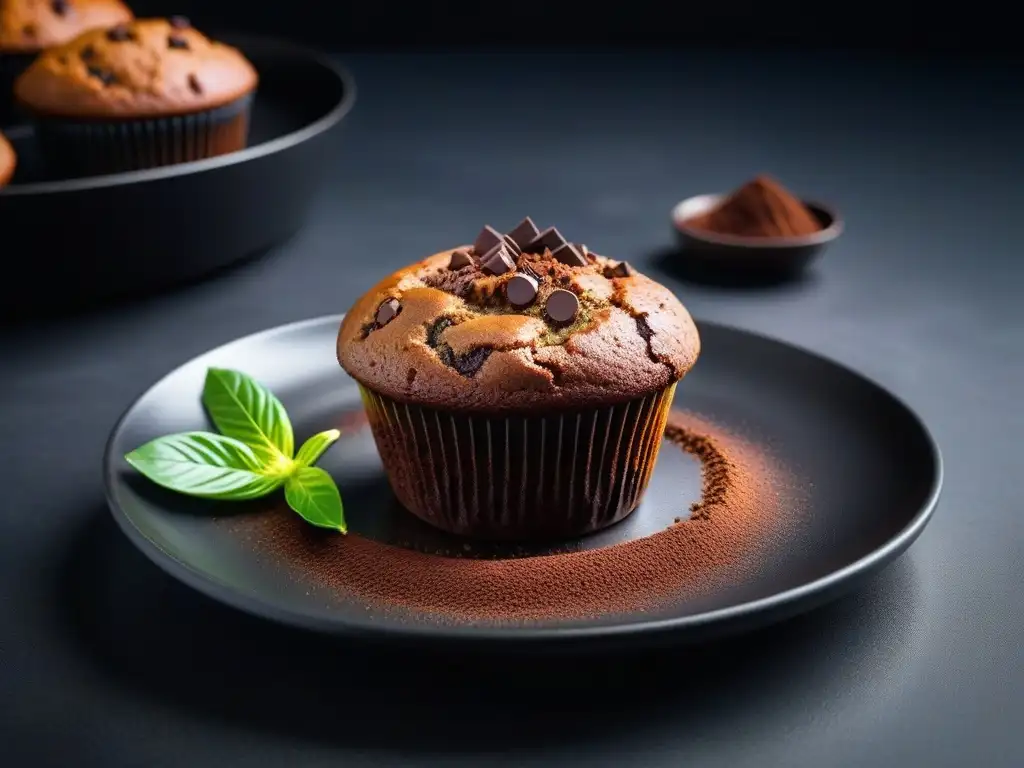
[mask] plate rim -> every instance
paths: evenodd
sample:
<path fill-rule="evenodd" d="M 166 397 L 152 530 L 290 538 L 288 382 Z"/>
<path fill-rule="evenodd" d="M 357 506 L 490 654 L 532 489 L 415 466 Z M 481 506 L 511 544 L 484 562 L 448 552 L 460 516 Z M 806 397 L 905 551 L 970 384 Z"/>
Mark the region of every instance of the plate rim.
<path fill-rule="evenodd" d="M 13 184 L 0 189 L 0 197 L 21 197 L 80 192 L 117 186 L 156 182 L 187 175 L 207 172 L 270 156 L 299 145 L 334 127 L 352 110 L 357 98 L 356 80 L 348 69 L 317 50 L 267 36 L 242 33 L 224 35 L 232 45 L 243 48 L 247 46 L 267 52 L 282 51 L 320 66 L 334 75 L 343 86 L 342 98 L 326 113 L 316 120 L 294 131 L 225 155 L 161 167 L 79 178 L 41 181 L 24 184 Z"/>
<path fill-rule="evenodd" d="M 106 503 L 121 532 L 158 568 L 210 599 L 265 620 L 340 637 L 371 637 L 382 640 L 428 643 L 453 642 L 530 644 L 609 639 L 706 631 L 716 625 L 732 625 L 761 618 L 766 625 L 772 616 L 782 619 L 796 605 L 836 591 L 882 568 L 904 552 L 919 536 L 933 516 L 941 494 L 945 472 L 941 450 L 931 430 L 917 412 L 899 396 L 870 377 L 841 362 L 803 346 L 733 325 L 694 318 L 698 328 L 711 328 L 753 337 L 761 342 L 790 348 L 836 367 L 880 391 L 902 409 L 925 438 L 935 469 L 927 497 L 907 525 L 883 544 L 850 564 L 809 582 L 772 595 L 697 614 L 602 626 L 483 626 L 472 624 L 378 624 L 311 616 L 303 612 L 281 607 L 240 591 L 179 560 L 144 534 L 114 498 L 114 476 L 118 458 L 114 454 L 114 445 L 134 411 L 150 393 L 183 368 L 238 345 L 311 326 L 340 323 L 345 313 L 320 316 L 281 324 L 241 336 L 185 360 L 143 389 L 130 403 L 115 423 L 103 450 L 103 480 Z"/>

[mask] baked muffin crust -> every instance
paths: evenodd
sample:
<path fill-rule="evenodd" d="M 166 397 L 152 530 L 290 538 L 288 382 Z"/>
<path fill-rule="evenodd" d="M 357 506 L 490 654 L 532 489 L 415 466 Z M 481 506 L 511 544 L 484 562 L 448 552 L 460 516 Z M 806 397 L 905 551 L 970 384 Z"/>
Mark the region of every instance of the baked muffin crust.
<path fill-rule="evenodd" d="M 94 27 L 106 27 L 131 20 L 133 15 L 127 6 L 119 0 L 0 0 L 0 53 L 30 53 L 67 42 L 83 32 Z"/>
<path fill-rule="evenodd" d="M 595 406 L 629 400 L 659 391 L 682 378 L 696 362 L 701 344 L 690 314 L 668 289 L 619 262 L 577 248 L 582 265 L 562 263 L 546 246 L 535 253 L 513 253 L 515 268 L 500 274 L 484 267 L 482 255 L 467 245 L 441 252 L 388 276 L 359 299 L 342 322 L 336 351 L 341 366 L 360 383 L 397 401 L 435 407 L 485 411 L 518 411 Z M 518 306 L 509 301 L 509 285 L 518 275 L 536 280 L 536 296 L 528 305 Z M 552 296 L 569 291 L 579 304 L 570 320 L 553 319 Z"/>
<path fill-rule="evenodd" d="M 199 112 L 226 105 L 253 91 L 259 82 L 256 70 L 236 48 L 212 41 L 181 19 L 145 19 L 108 28 L 91 30 L 60 46 L 45 50 L 15 83 L 15 98 L 34 112 L 49 116 L 105 119 L 158 117 Z"/>

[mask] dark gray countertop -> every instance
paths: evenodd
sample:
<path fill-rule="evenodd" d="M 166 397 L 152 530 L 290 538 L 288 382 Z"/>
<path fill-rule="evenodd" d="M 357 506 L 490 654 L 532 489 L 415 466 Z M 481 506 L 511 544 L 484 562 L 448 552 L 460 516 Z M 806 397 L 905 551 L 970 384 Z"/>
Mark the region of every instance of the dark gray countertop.
<path fill-rule="evenodd" d="M 451 765 L 508 764 L 796 766 L 1018 766 L 1024 764 L 1020 727 L 1024 703 L 1024 517 L 1018 487 L 1024 419 L 1018 400 L 1024 384 L 1024 265 L 1020 253 L 1024 121 L 1017 69 L 833 56 L 545 56 L 351 57 L 361 96 L 332 157 L 338 169 L 305 230 L 274 254 L 204 284 L 151 300 L 42 326 L 0 331 L 0 472 L 7 492 L 0 529 L 0 734 L 5 766 Z M 133 397 L 174 365 L 238 335 L 304 317 L 343 311 L 372 279 L 440 246 L 463 240 L 484 222 L 511 223 L 528 213 L 610 255 L 628 258 L 677 290 L 694 314 L 781 337 L 852 365 L 904 397 L 932 427 L 946 459 L 946 485 L 936 518 L 910 552 L 857 595 L 788 624 L 706 649 L 684 649 L 661 657 L 527 663 L 510 659 L 477 660 L 460 671 L 457 660 L 429 657 L 396 659 L 274 627 L 210 603 L 162 575 L 130 547 L 108 519 L 102 495 L 99 459 L 108 430 Z M 770 289 L 724 289 L 680 283 L 651 258 L 672 242 L 667 212 L 682 196 L 730 188 L 761 169 L 842 209 L 848 231 L 804 282 Z"/>

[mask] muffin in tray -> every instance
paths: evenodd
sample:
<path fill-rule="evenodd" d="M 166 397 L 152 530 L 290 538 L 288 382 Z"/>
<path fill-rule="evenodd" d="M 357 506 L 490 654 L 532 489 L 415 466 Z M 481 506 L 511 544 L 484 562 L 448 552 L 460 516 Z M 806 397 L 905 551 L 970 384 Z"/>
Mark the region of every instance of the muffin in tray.
<path fill-rule="evenodd" d="M 3 135 L 4 134 L 0 133 L 0 188 L 4 187 L 10 180 L 13 176 L 17 162 L 15 151 Z"/>
<path fill-rule="evenodd" d="M 392 274 L 359 299 L 341 323 L 337 352 L 340 364 L 360 385 L 376 444 L 393 489 L 404 507 L 437 528 L 472 537 L 512 540 L 558 538 L 590 532 L 620 521 L 638 506 L 655 464 L 676 385 L 695 363 L 701 343 L 689 313 L 669 290 L 620 262 L 589 252 L 585 246 L 567 242 L 555 227 L 539 231 L 529 217 L 506 234 L 485 226 L 473 244 L 444 251 Z"/>
<path fill-rule="evenodd" d="M 19 104 L 33 119 L 46 160 L 75 175 L 120 172 L 199 160 L 239 150 L 246 146 L 251 104 L 259 80 L 256 70 L 237 49 L 211 41 L 182 18 L 141 20 L 84 33 L 68 43 L 43 52 L 17 80 L 14 91 Z"/>
<path fill-rule="evenodd" d="M 95 27 L 107 27 L 131 20 L 133 15 L 127 6 L 119 0 L 0 0 L 0 118 L 10 118 L 13 101 L 11 97 L 14 80 L 28 66 L 38 53 L 49 47 L 65 43 L 83 32 Z"/>

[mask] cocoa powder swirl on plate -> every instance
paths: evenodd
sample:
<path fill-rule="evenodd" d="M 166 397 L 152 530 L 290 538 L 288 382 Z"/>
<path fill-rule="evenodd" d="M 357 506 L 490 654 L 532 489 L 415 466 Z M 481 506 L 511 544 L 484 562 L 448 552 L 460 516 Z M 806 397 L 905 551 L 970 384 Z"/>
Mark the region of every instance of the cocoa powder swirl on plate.
<path fill-rule="evenodd" d="M 284 509 L 232 519 L 231 525 L 277 563 L 295 570 L 297 577 L 336 592 L 341 598 L 369 603 L 373 608 L 419 614 L 433 620 L 476 623 L 575 620 L 654 609 L 739 582 L 777 532 L 783 511 L 780 496 L 784 473 L 756 447 L 699 416 L 673 411 L 665 431 L 666 439 L 702 463 L 702 496 L 691 508 L 690 516 L 653 535 L 598 549 L 497 560 L 437 556 L 373 541 L 354 534 L 336 536 L 315 531 Z"/>

